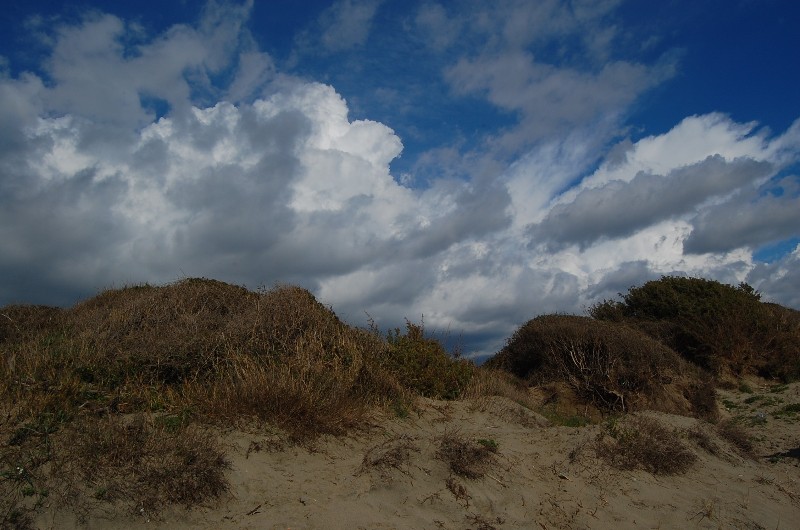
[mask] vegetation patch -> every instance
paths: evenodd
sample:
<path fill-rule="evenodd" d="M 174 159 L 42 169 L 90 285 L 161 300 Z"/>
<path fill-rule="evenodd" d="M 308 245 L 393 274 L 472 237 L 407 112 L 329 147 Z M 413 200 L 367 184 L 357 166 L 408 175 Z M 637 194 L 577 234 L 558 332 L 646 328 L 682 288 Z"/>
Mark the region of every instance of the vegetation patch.
<path fill-rule="evenodd" d="M 648 282 L 639 287 L 633 287 L 617 301 L 607 300 L 589 309 L 591 316 L 600 320 L 623 323 L 636 327 L 681 354 L 684 358 L 725 378 L 737 378 L 749 374 L 789 381 L 800 378 L 800 312 L 774 304 L 760 302 L 760 294 L 747 284 L 742 283 L 735 287 L 711 280 L 666 275 L 659 280 Z"/>
<path fill-rule="evenodd" d="M 252 422 L 272 424 L 300 443 L 325 433 L 341 434 L 365 424 L 372 408 L 390 405 L 406 413 L 416 394 L 448 399 L 461 396 L 475 369 L 471 363 L 452 358 L 438 341 L 425 335 L 423 327 L 409 323 L 404 334 L 397 330 L 388 336 L 348 326 L 304 289 L 281 285 L 256 291 L 208 279 L 188 279 L 164 286 L 141 285 L 106 291 L 69 309 L 20 306 L 0 307 L 0 343 L 5 356 L 0 363 L 0 464 L 4 479 L 0 484 L 0 526 L 27 520 L 27 514 L 40 508 L 44 492 L 49 492 L 48 503 L 124 502 L 150 506 L 154 511 L 170 504 L 196 505 L 226 493 L 225 456 L 214 443 L 211 426 Z"/>
<path fill-rule="evenodd" d="M 800 410 L 800 403 L 794 403 L 792 404 L 788 404 L 772 413 L 775 418 L 796 418 Z"/>
<path fill-rule="evenodd" d="M 492 445 L 486 441 L 482 443 L 464 437 L 458 433 L 448 433 L 439 439 L 439 449 L 437 453 L 437 457 L 448 464 L 450 471 L 461 477 L 469 479 L 477 479 L 483 477 L 494 460 L 497 449 L 496 444 Z"/>
<path fill-rule="evenodd" d="M 656 420 L 646 416 L 630 416 L 621 421 L 609 420 L 604 431 L 600 433 L 595 441 L 596 453 L 616 468 L 625 470 L 640 469 L 657 475 L 668 475 L 684 473 L 690 469 L 697 459 L 697 455 L 685 445 L 679 433 L 666 427 Z"/>
<path fill-rule="evenodd" d="M 400 435 L 390 439 L 367 451 L 363 459 L 359 474 L 372 469 L 378 470 L 382 477 L 386 480 L 390 479 L 389 471 L 393 469 L 397 470 L 406 475 L 410 474 L 409 470 L 411 454 L 419 452 L 419 448 L 414 437 L 406 435 Z"/>
<path fill-rule="evenodd" d="M 712 389 L 700 384 L 700 374 L 686 365 L 675 352 L 647 335 L 630 327 L 611 322 L 602 322 L 586 317 L 562 315 L 546 315 L 531 320 L 518 329 L 499 353 L 487 362 L 489 368 L 503 368 L 533 384 L 560 382 L 567 383 L 581 399 L 603 411 L 620 412 L 651 408 L 669 412 L 711 414 L 716 412 Z"/>

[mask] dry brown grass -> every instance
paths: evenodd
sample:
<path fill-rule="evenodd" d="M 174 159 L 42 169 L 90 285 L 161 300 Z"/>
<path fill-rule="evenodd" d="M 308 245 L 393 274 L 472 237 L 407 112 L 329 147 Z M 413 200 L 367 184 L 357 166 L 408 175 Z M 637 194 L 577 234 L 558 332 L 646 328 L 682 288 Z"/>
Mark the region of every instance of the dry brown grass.
<path fill-rule="evenodd" d="M 139 414 L 126 418 L 111 416 L 98 421 L 83 419 L 71 428 L 71 437 L 59 437 L 59 454 L 62 461 L 61 477 L 79 477 L 82 484 L 89 488 L 94 497 L 107 501 L 122 500 L 131 507 L 153 512 L 169 504 L 193 506 L 227 493 L 229 487 L 225 474 L 229 464 L 213 432 L 196 425 L 174 427 L 169 422 L 160 422 Z"/>
<path fill-rule="evenodd" d="M 531 396 L 528 387 L 524 381 L 507 371 L 483 367 L 479 367 L 475 372 L 469 384 L 461 397 L 468 399 L 478 399 L 491 396 L 499 396 L 507 398 L 519 404 L 532 409 L 535 405 L 535 401 Z"/>
<path fill-rule="evenodd" d="M 254 291 L 208 279 L 187 279 L 162 287 L 144 285 L 106 291 L 69 309 L 20 306 L 0 307 L 0 343 L 3 353 L 0 378 L 0 524 L 24 525 L 30 511 L 57 497 L 76 507 L 90 502 L 136 504 L 155 512 L 166 504 L 195 504 L 218 497 L 226 492 L 225 459 L 213 441 L 209 425 L 229 426 L 245 422 L 268 423 L 283 429 L 296 442 L 306 442 L 323 433 L 340 434 L 368 423 L 373 408 L 393 404 L 400 410 L 419 392 L 434 397 L 457 397 L 470 380 L 473 365 L 450 358 L 438 342 L 424 335 L 423 327 L 409 324 L 407 334 L 396 332 L 387 339 L 374 332 L 349 327 L 304 289 L 287 285 Z"/>
<path fill-rule="evenodd" d="M 482 478 L 494 461 L 494 456 L 497 451 L 496 444 L 476 441 L 467 438 L 457 432 L 450 432 L 442 436 L 439 440 L 439 449 L 437 453 L 437 457 L 448 464 L 450 471 L 463 478 L 474 479 Z"/>
<path fill-rule="evenodd" d="M 363 473 L 375 468 L 384 480 L 390 480 L 389 470 L 393 469 L 397 470 L 406 475 L 410 475 L 410 466 L 411 454 L 421 452 L 416 442 L 416 438 L 408 435 L 398 435 L 368 450 L 363 458 L 362 465 L 357 473 Z"/>
<path fill-rule="evenodd" d="M 726 441 L 742 456 L 753 459 L 755 455 L 753 441 L 747 430 L 734 420 L 730 419 L 721 422 L 716 425 L 716 430 L 720 437 Z"/>
<path fill-rule="evenodd" d="M 654 474 L 665 475 L 684 473 L 690 469 L 697 459 L 697 455 L 687 447 L 676 430 L 667 428 L 654 418 L 638 415 L 626 417 L 621 421 L 610 421 L 605 431 L 599 435 L 595 442 L 595 450 L 598 456 L 609 462 L 612 466 L 625 470 L 640 469 Z"/>

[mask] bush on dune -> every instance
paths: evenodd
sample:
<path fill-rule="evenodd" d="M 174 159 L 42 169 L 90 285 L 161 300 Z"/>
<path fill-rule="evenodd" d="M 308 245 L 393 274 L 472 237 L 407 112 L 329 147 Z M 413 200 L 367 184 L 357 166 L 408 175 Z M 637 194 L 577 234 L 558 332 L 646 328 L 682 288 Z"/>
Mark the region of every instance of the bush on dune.
<path fill-rule="evenodd" d="M 590 308 L 589 315 L 600 320 L 628 324 L 648 334 L 678 352 L 686 359 L 725 378 L 756 374 L 769 378 L 796 379 L 800 376 L 800 326 L 796 311 L 760 301 L 760 294 L 748 285 L 743 283 L 735 287 L 711 280 L 696 278 L 666 276 L 656 281 L 650 281 L 639 287 L 633 287 L 617 301 L 605 301 Z"/>
<path fill-rule="evenodd" d="M 687 414 L 713 415 L 716 411 L 701 403 L 703 398 L 699 383 L 700 373 L 690 367 L 673 351 L 640 331 L 619 324 L 599 321 L 587 317 L 563 315 L 544 315 L 531 320 L 518 329 L 500 352 L 486 363 L 489 368 L 503 368 L 532 384 L 567 383 L 581 399 L 603 411 L 626 411 L 647 408 Z"/>
<path fill-rule="evenodd" d="M 441 399 L 455 399 L 460 397 L 469 384 L 475 367 L 469 361 L 454 359 L 437 339 L 426 337 L 424 326 L 406 321 L 406 333 L 401 333 L 400 329 L 396 329 L 387 335 L 388 347 L 381 359 L 381 364 L 390 372 L 395 375 L 405 387 L 423 396 Z"/>

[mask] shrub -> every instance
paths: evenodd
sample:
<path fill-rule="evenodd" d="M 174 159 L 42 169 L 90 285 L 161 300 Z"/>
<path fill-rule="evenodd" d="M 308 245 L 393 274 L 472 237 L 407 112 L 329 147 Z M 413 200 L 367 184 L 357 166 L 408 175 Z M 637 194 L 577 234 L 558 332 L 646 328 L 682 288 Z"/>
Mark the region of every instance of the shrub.
<path fill-rule="evenodd" d="M 531 320 L 518 329 L 499 353 L 487 362 L 485 366 L 505 368 L 515 375 L 536 384 L 565 381 L 579 397 L 605 411 L 622 411 L 649 406 L 672 412 L 677 405 L 675 399 L 665 400 L 665 385 L 679 382 L 685 375 L 683 364 L 676 353 L 643 333 L 620 324 L 596 321 L 586 317 L 559 315 L 545 315 Z M 682 412 L 688 412 L 688 404 L 682 404 Z"/>
<path fill-rule="evenodd" d="M 444 399 L 457 399 L 467 387 L 472 377 L 475 368 L 469 361 L 452 358 L 439 341 L 425 336 L 424 326 L 406 322 L 406 333 L 401 333 L 400 329 L 396 329 L 387 335 L 388 347 L 383 358 L 383 365 L 396 376 L 404 386 L 425 397 Z"/>
<path fill-rule="evenodd" d="M 667 345 L 692 362 L 719 375 L 737 377 L 754 372 L 766 377 L 797 378 L 800 374 L 800 327 L 791 310 L 761 302 L 759 293 L 744 282 L 735 287 L 712 280 L 684 277 L 666 276 L 656 281 L 650 281 L 639 287 L 633 287 L 618 301 L 604 301 L 589 309 L 590 315 L 599 320 L 629 323 Z"/>

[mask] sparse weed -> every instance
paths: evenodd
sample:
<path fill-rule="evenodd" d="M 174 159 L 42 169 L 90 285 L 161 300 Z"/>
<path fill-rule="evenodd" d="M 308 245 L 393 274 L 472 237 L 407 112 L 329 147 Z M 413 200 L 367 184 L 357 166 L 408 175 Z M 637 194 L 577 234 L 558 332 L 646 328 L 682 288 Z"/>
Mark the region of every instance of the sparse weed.
<path fill-rule="evenodd" d="M 437 457 L 447 463 L 451 471 L 461 477 L 471 479 L 482 478 L 493 461 L 496 449 L 481 443 L 467 439 L 458 433 L 447 433 L 439 439 L 439 449 L 437 453 Z"/>
<path fill-rule="evenodd" d="M 695 463 L 697 456 L 685 446 L 678 433 L 664 426 L 655 419 L 645 416 L 632 416 L 623 421 L 611 420 L 606 425 L 605 432 L 600 433 L 595 441 L 595 450 L 600 457 L 619 469 L 641 469 L 654 474 L 668 475 L 686 472 Z"/>
<path fill-rule="evenodd" d="M 789 418 L 794 419 L 800 411 L 800 403 L 795 403 L 786 405 L 773 413 L 773 417 L 786 419 Z"/>
<path fill-rule="evenodd" d="M 496 454 L 498 451 L 498 445 L 496 441 L 492 439 L 477 439 L 477 443 L 481 445 L 491 452 Z"/>

